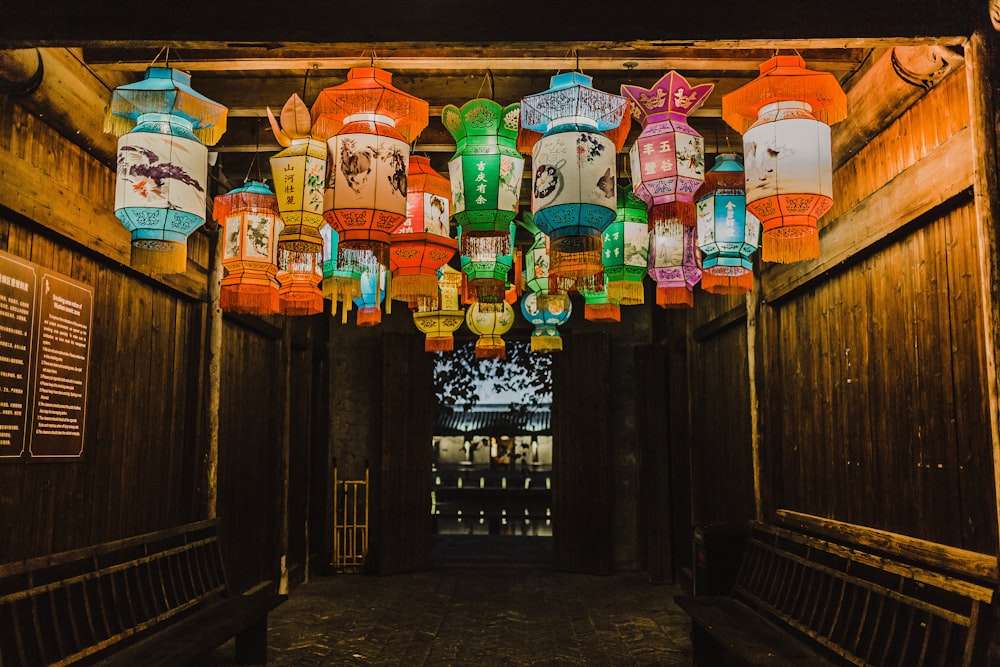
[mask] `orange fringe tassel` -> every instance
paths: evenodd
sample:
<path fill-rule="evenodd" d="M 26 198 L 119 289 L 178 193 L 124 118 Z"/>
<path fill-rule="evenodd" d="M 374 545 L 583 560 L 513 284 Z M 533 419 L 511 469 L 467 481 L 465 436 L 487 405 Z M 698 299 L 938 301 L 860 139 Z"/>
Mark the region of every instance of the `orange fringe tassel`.
<path fill-rule="evenodd" d="M 719 275 L 703 272 L 701 282 L 702 288 L 707 292 L 720 295 L 731 294 L 735 295 L 745 294 L 753 289 L 753 274 L 750 270 L 738 275 Z"/>
<path fill-rule="evenodd" d="M 362 327 L 368 327 L 377 325 L 381 323 L 382 312 L 380 308 L 374 307 L 366 307 L 358 309 L 357 313 L 357 326 Z"/>
<path fill-rule="evenodd" d="M 653 230 L 655 224 L 670 221 L 676 221 L 685 226 L 695 226 L 697 221 L 697 212 L 694 202 L 686 201 L 675 200 L 675 201 L 659 204 L 654 204 L 649 208 L 648 215 L 648 221 L 649 229 Z"/>
<path fill-rule="evenodd" d="M 435 352 L 454 351 L 454 338 L 451 336 L 442 336 L 432 337 L 428 336 L 425 340 L 425 352 Z"/>
<path fill-rule="evenodd" d="M 222 285 L 220 292 L 220 305 L 223 311 L 251 315 L 269 315 L 278 314 L 280 307 L 280 302 L 277 288 L 257 285 L 236 285 L 230 286 Z"/>
<path fill-rule="evenodd" d="M 291 293 L 280 296 L 279 303 L 279 310 L 281 314 L 289 316 L 305 316 L 319 314 L 323 312 L 324 302 L 322 294 L 317 288 L 314 293 Z"/>
<path fill-rule="evenodd" d="M 808 228 L 797 228 L 806 232 L 804 235 L 794 236 L 789 236 L 786 230 L 780 228 L 764 232 L 761 247 L 761 261 L 780 263 L 790 263 L 818 258 L 820 256 L 819 237 L 817 230 Z"/>
<path fill-rule="evenodd" d="M 589 321 L 604 322 L 621 322 L 621 317 L 620 306 L 612 303 L 603 303 L 601 304 L 585 304 L 585 319 Z"/>
<path fill-rule="evenodd" d="M 663 308 L 674 308 L 693 307 L 693 291 L 683 287 L 659 286 L 656 291 L 656 299 L 657 305 Z"/>

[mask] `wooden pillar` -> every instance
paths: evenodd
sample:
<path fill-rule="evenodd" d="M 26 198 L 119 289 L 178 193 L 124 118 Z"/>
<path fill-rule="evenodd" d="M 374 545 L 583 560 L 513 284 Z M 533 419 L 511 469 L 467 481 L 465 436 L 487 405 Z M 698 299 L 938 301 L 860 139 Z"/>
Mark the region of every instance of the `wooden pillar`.
<path fill-rule="evenodd" d="M 764 384 L 763 365 L 764 355 L 763 330 L 761 319 L 763 305 L 761 295 L 762 288 L 758 270 L 754 277 L 754 287 L 746 296 L 746 324 L 749 397 L 755 514 L 755 518 L 760 522 L 765 519 L 761 474 L 762 412 L 760 404 L 760 398 L 765 388 Z"/>
<path fill-rule="evenodd" d="M 997 377 L 996 358 L 1000 343 L 1000 290 L 996 280 L 1000 273 L 1000 259 L 998 255 L 998 224 L 1000 220 L 1000 186 L 998 182 L 997 142 L 998 102 L 995 91 L 1000 83 L 999 58 L 1000 38 L 995 30 L 984 27 L 972 35 L 965 47 L 973 144 L 975 148 L 974 181 L 974 196 L 978 231 L 976 239 L 980 265 L 981 294 L 984 330 L 989 419 L 993 446 L 994 483 L 996 491 L 996 513 L 1000 521 L 1000 420 L 1000 388 Z M 1000 554 L 1000 545 L 995 546 Z"/>
<path fill-rule="evenodd" d="M 221 393 L 221 366 L 223 317 L 220 303 L 223 249 L 222 245 L 223 235 L 218 224 L 211 222 L 207 228 L 210 238 L 210 270 L 208 281 L 209 342 L 208 347 L 207 439 L 208 443 L 205 468 L 206 482 L 206 518 L 216 518 L 218 509 L 218 466 Z"/>

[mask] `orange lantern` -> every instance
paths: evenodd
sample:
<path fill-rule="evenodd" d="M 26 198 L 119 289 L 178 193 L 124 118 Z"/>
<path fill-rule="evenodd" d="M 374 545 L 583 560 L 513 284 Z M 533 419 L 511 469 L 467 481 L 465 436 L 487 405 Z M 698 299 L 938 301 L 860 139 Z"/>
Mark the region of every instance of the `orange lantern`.
<path fill-rule="evenodd" d="M 324 217 L 339 234 L 340 252 L 357 251 L 364 255 L 363 262 L 377 264 L 382 268 L 388 267 L 390 234 L 405 221 L 407 202 L 407 173 L 411 143 L 428 124 L 428 103 L 391 85 L 391 73 L 377 68 L 351 68 L 345 83 L 322 90 L 311 109 L 314 131 L 328 138 L 329 162 L 325 194 Z"/>
<path fill-rule="evenodd" d="M 213 219 L 221 225 L 225 240 L 222 261 L 225 274 L 221 281 L 220 304 L 222 311 L 256 315 L 276 314 L 279 309 L 279 285 L 276 278 L 276 237 L 282 225 L 275 195 L 264 183 L 251 181 L 226 194 L 214 197 Z"/>
<path fill-rule="evenodd" d="M 761 260 L 774 262 L 791 262 L 819 257 L 818 219 L 833 206 L 830 125 L 846 117 L 846 96 L 833 74 L 806 69 L 803 58 L 796 56 L 774 56 L 760 66 L 760 76 L 748 84 L 724 96 L 722 102 L 723 119 L 743 135 L 747 209 L 762 222 Z"/>
<path fill-rule="evenodd" d="M 450 237 L 450 182 L 431 168 L 429 157 L 411 156 L 409 165 L 406 221 L 391 234 L 390 267 L 392 274 L 392 298 L 417 304 L 435 302 L 438 298 L 438 270 L 452 258 L 457 250 L 457 240 Z"/>

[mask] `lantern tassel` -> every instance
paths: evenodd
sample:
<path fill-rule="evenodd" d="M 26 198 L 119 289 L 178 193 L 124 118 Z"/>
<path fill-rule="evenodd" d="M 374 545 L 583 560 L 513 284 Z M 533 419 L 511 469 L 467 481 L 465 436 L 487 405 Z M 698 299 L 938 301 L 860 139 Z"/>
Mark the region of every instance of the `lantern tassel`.
<path fill-rule="evenodd" d="M 454 338 L 451 336 L 428 336 L 425 340 L 425 352 L 437 352 L 454 351 Z"/>
<path fill-rule="evenodd" d="M 317 289 L 309 292 L 294 292 L 286 294 L 280 296 L 279 307 L 281 314 L 289 316 L 305 316 L 318 314 L 323 312 L 323 297 L 321 291 Z"/>
<path fill-rule="evenodd" d="M 640 281 L 612 281 L 607 283 L 608 300 L 617 303 L 620 305 L 640 305 L 644 304 L 644 284 Z"/>
<path fill-rule="evenodd" d="M 693 292 L 686 287 L 682 286 L 658 286 L 656 292 L 656 299 L 657 305 L 663 308 L 674 308 L 693 307 Z"/>
<path fill-rule="evenodd" d="M 806 260 L 815 259 L 820 256 L 819 239 L 817 230 L 808 228 L 798 228 L 807 233 L 803 235 L 793 236 L 776 232 L 787 231 L 778 229 L 765 232 L 761 247 L 761 259 L 766 262 L 789 263 Z"/>
<path fill-rule="evenodd" d="M 621 317 L 620 308 L 617 304 L 611 303 L 596 303 L 594 304 L 585 304 L 585 311 L 584 315 L 586 320 L 600 322 L 621 322 Z"/>
<path fill-rule="evenodd" d="M 710 293 L 723 295 L 728 294 L 736 295 L 745 294 L 753 289 L 753 275 L 752 271 L 743 271 L 742 273 L 731 275 L 721 275 L 707 272 L 703 272 L 700 284 L 705 291 Z"/>
<path fill-rule="evenodd" d="M 228 312 L 251 315 L 273 315 L 279 312 L 280 302 L 277 288 L 258 285 L 222 285 L 220 292 L 220 306 L 224 312 Z"/>
<path fill-rule="evenodd" d="M 538 336 L 532 335 L 530 342 L 531 351 L 543 353 L 558 351 L 562 351 L 563 345 L 561 336 L 546 336 L 544 335 Z"/>
<path fill-rule="evenodd" d="M 648 219 L 649 229 L 652 230 L 654 225 L 662 222 L 674 220 L 686 226 L 695 226 L 697 221 L 697 211 L 693 201 L 686 201 L 676 200 L 670 202 L 654 204 L 649 208 L 648 215 Z"/>
<path fill-rule="evenodd" d="M 157 274 L 174 274 L 185 273 L 187 269 L 187 253 L 185 244 L 165 241 L 144 241 L 134 242 L 131 248 L 131 258 L 130 265 L 135 269 Z"/>
<path fill-rule="evenodd" d="M 358 310 L 357 317 L 357 326 L 362 327 L 369 327 L 377 325 L 381 323 L 382 310 L 377 307 L 365 307 Z"/>

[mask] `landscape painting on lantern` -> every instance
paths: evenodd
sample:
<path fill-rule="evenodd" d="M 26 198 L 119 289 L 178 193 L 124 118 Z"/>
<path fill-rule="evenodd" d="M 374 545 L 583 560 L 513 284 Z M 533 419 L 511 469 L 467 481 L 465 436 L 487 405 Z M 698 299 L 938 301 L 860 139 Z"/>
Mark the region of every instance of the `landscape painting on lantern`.
<path fill-rule="evenodd" d="M 225 222 L 225 241 L 224 258 L 229 259 L 235 259 L 239 257 L 240 249 L 240 218 L 238 215 L 228 216 Z"/>
<path fill-rule="evenodd" d="M 647 266 L 648 262 L 649 238 L 648 227 L 645 223 L 641 224 L 625 223 L 624 228 L 625 237 L 623 248 L 623 264 L 627 266 Z"/>
<path fill-rule="evenodd" d="M 115 209 L 130 208 L 167 208 L 204 217 L 206 204 L 204 184 L 207 180 L 206 146 L 195 140 L 152 133 L 132 133 L 123 136 L 118 149 Z"/>
<path fill-rule="evenodd" d="M 746 199 L 748 203 L 767 197 L 783 193 L 812 193 L 832 197 L 832 174 L 829 167 L 820 166 L 831 164 L 831 149 L 828 126 L 808 120 L 786 120 L 779 123 L 770 123 L 749 129 L 744 138 L 744 154 L 746 181 Z M 781 124 L 780 135 L 775 126 Z M 825 138 L 819 133 L 825 133 Z"/>

